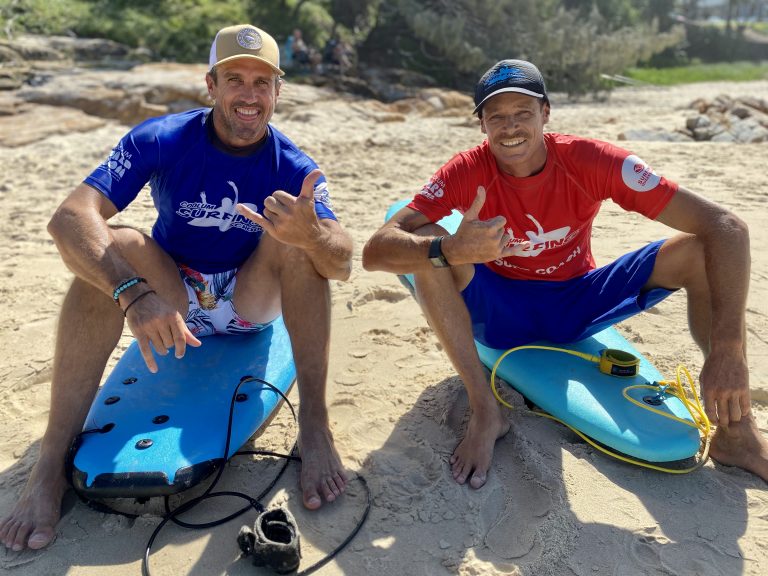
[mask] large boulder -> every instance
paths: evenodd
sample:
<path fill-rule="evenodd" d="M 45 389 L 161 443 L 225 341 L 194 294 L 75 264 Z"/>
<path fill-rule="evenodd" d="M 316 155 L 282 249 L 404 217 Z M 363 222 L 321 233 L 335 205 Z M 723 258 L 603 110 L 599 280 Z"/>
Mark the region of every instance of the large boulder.
<path fill-rule="evenodd" d="M 202 66 L 158 63 L 137 66 L 129 70 L 93 70 L 76 68 L 68 71 L 41 77 L 40 81 L 19 90 L 17 96 L 27 102 L 44 105 L 76 108 L 88 114 L 104 118 L 115 119 L 127 125 L 134 125 L 149 118 L 209 104 L 204 78 L 206 68 Z"/>
<path fill-rule="evenodd" d="M 72 108 L 67 108 L 44 106 L 20 106 L 15 114 L 0 116 L 0 146 L 13 147 L 32 143 L 55 134 L 68 134 L 74 132 L 87 132 L 103 126 L 107 121 Z"/>
<path fill-rule="evenodd" d="M 128 67 L 142 61 L 143 56 L 126 46 L 106 39 L 95 39 L 64 36 L 22 35 L 16 37 L 0 39 L 0 91 L 20 89 L 24 84 L 32 82 L 41 73 L 70 69 L 78 65 L 85 65 L 91 67 Z"/>
<path fill-rule="evenodd" d="M 107 39 L 89 38 L 81 38 L 65 36 L 21 35 L 20 36 L 5 40 L 0 40 L 0 62 L 6 62 L 10 59 L 16 60 L 20 59 L 26 62 L 60 62 L 64 61 L 86 63 L 104 63 L 127 60 L 133 52 L 129 47 Z"/>

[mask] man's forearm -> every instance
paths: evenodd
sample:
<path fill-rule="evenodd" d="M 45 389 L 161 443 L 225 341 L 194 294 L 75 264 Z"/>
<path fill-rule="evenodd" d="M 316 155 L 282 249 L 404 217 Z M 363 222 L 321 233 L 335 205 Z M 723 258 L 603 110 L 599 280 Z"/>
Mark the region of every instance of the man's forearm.
<path fill-rule="evenodd" d="M 380 230 L 369 239 L 363 250 L 363 265 L 366 270 L 373 271 L 381 271 L 399 274 L 409 274 L 433 268 L 427 257 L 432 236 L 422 236 L 394 227 L 389 227 Z"/>
<path fill-rule="evenodd" d="M 750 273 L 750 246 L 748 229 L 744 222 L 731 213 L 724 213 L 715 232 L 708 234 L 705 243 L 707 278 L 710 286 L 711 312 L 710 348 L 717 346 L 738 345 L 742 348 L 745 331 L 745 313 Z"/>

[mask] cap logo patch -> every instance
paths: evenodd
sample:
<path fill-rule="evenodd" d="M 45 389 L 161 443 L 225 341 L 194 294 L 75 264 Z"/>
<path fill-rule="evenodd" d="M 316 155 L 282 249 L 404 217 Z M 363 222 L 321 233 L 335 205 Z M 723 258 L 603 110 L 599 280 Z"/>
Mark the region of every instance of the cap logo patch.
<path fill-rule="evenodd" d="M 527 76 L 518 69 L 516 68 L 501 68 L 488 78 L 485 83 L 486 87 L 490 87 L 496 84 L 505 82 L 510 79 L 515 80 L 528 80 Z"/>
<path fill-rule="evenodd" d="M 261 36 L 257 30 L 253 28 L 243 28 L 237 35 L 237 41 L 240 46 L 246 49 L 253 50 L 259 50 L 263 44 Z"/>

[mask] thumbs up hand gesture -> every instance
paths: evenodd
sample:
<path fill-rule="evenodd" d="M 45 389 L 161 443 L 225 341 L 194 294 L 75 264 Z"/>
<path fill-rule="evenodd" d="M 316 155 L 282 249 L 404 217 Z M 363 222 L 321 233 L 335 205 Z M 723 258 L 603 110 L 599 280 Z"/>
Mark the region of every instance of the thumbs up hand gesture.
<path fill-rule="evenodd" d="M 505 247 L 510 237 L 505 231 L 506 218 L 499 215 L 487 220 L 480 220 L 479 215 L 486 198 L 486 192 L 484 186 L 478 186 L 476 196 L 471 205 L 465 212 L 461 223 L 454 234 L 444 239 L 442 244 L 444 254 L 451 265 L 470 263 L 482 263 L 492 261 L 511 254 L 513 249 Z"/>

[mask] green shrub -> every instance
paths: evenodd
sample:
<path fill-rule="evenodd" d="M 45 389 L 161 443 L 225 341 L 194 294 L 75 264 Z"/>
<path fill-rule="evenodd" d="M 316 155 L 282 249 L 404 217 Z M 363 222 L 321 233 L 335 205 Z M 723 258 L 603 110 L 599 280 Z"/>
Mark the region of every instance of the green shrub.
<path fill-rule="evenodd" d="M 90 3 L 85 0 L 0 0 L 0 25 L 6 34 L 11 36 L 21 33 L 48 34 L 59 35 L 72 33 L 77 27 L 80 22 L 87 18 L 90 10 Z"/>
<path fill-rule="evenodd" d="M 698 63 L 683 67 L 655 68 L 632 68 L 626 71 L 627 76 L 639 81 L 659 85 L 669 85 L 710 81 L 747 81 L 768 79 L 768 62 L 761 63 L 749 62 L 735 62 L 733 63 L 705 64 Z"/>

